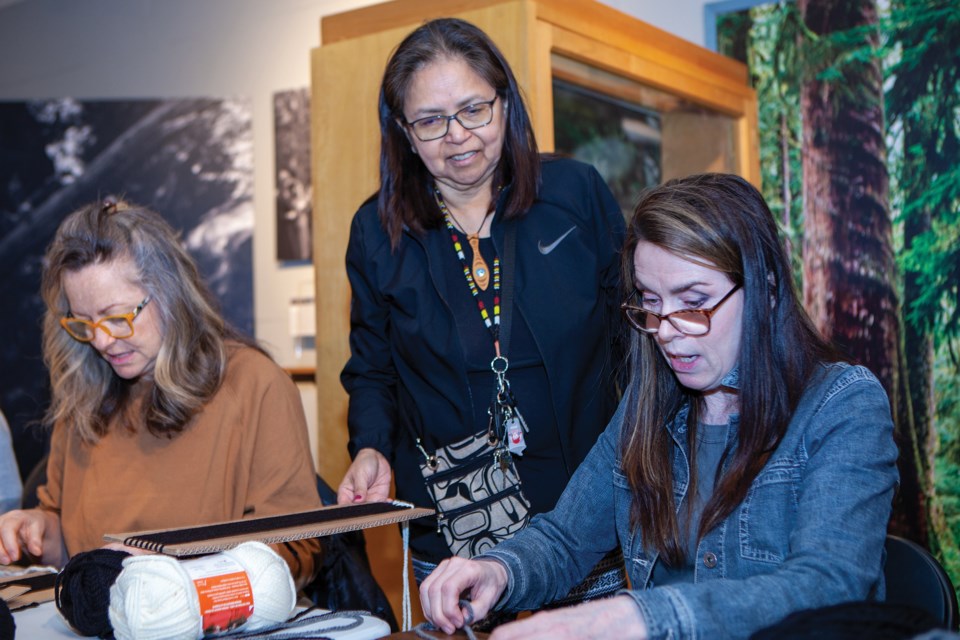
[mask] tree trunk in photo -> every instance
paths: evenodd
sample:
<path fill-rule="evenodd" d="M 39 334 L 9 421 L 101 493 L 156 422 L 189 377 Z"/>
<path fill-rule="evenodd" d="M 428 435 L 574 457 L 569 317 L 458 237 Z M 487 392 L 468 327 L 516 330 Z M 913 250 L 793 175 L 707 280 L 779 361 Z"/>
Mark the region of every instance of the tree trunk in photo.
<path fill-rule="evenodd" d="M 960 243 L 956 242 L 960 177 L 956 162 L 960 148 L 960 65 L 956 53 L 960 45 L 960 7 L 955 0 L 891 0 L 888 49 L 897 52 L 890 59 L 886 97 L 892 131 L 901 141 L 897 163 L 903 237 L 903 343 L 917 447 L 916 457 L 926 498 L 930 546 L 956 582 L 960 576 L 958 512 L 957 456 L 955 446 L 958 423 L 955 381 L 959 368 L 952 342 L 957 334 Z"/>
<path fill-rule="evenodd" d="M 934 339 L 928 328 L 916 326 L 905 318 L 904 323 L 904 360 L 906 367 L 906 375 L 916 452 L 917 473 L 928 505 L 938 513 L 930 513 L 930 520 L 935 530 L 944 529 L 937 533 L 946 533 L 946 525 L 939 527 L 935 524 L 943 520 L 942 510 L 935 507 L 935 459 L 938 447 L 935 419 L 936 411 L 934 393 Z M 927 210 L 907 217 L 904 223 L 904 247 L 910 249 L 913 239 L 930 229 L 931 218 Z M 916 273 L 908 271 L 904 275 L 904 309 L 909 308 L 909 303 L 920 295 L 919 279 Z"/>
<path fill-rule="evenodd" d="M 909 415 L 901 396 L 898 319 L 899 315 L 885 157 L 882 72 L 877 57 L 849 55 L 855 50 L 878 45 L 877 12 L 874 0 L 798 0 L 798 6 L 807 29 L 808 67 L 815 65 L 800 89 L 803 126 L 804 266 L 804 302 L 818 328 L 847 355 L 871 369 L 880 380 L 890 397 L 902 454 L 900 458 L 901 486 L 891 525 L 892 531 L 926 543 L 926 508 L 915 457 L 908 452 L 917 451 Z M 853 43 L 850 30 L 859 30 L 864 34 Z M 829 68 L 831 73 L 814 73 Z"/>
<path fill-rule="evenodd" d="M 924 293 L 920 275 L 916 270 L 907 269 L 904 274 L 903 306 L 904 310 L 904 359 L 906 366 L 910 406 L 917 449 L 917 464 L 922 487 L 926 496 L 930 530 L 928 541 L 932 549 L 951 545 L 952 535 L 942 506 L 936 498 L 936 459 L 939 449 L 939 438 L 937 433 L 934 366 L 935 354 L 933 319 L 925 312 L 915 323 L 908 317 L 913 304 Z M 926 155 L 920 151 L 925 141 L 933 138 L 935 133 L 923 124 L 931 119 L 928 113 L 907 114 L 903 121 L 903 134 L 904 160 L 901 180 L 905 202 L 917 202 L 932 178 L 926 164 Z M 932 230 L 932 217 L 930 208 L 925 206 L 904 214 L 903 230 L 904 252 L 913 250 L 915 240 Z"/>

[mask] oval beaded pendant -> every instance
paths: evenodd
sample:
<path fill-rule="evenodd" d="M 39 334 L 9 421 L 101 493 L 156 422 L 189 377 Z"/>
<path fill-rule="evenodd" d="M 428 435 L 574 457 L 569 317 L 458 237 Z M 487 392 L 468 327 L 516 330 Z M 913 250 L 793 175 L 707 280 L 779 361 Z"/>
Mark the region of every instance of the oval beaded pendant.
<path fill-rule="evenodd" d="M 479 245 L 479 238 L 478 234 L 472 234 L 468 236 L 468 241 L 473 252 L 472 275 L 475 282 L 480 289 L 485 291 L 488 287 L 490 278 L 488 266 L 480 252 Z"/>

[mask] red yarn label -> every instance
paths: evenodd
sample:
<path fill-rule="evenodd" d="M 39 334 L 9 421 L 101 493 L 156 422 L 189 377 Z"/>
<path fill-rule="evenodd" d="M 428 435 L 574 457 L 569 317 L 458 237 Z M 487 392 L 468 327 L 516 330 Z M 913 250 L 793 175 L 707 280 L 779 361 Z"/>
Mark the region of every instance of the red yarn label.
<path fill-rule="evenodd" d="M 191 578 L 197 593 L 204 635 L 212 635 L 235 630 L 246 622 L 253 614 L 254 606 L 252 588 L 247 574 L 241 565 L 233 559 L 223 554 L 216 554 L 181 562 Z"/>

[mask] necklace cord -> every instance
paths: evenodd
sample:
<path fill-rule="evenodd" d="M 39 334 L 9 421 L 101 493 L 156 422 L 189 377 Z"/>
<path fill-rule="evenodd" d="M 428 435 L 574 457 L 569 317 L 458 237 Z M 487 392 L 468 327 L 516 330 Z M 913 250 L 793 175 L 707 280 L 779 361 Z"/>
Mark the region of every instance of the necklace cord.
<path fill-rule="evenodd" d="M 489 287 L 490 277 L 490 269 L 480 250 L 479 243 L 481 230 L 495 209 L 489 209 L 483 218 L 476 232 L 468 233 L 463 226 L 455 217 L 447 206 L 439 190 L 435 186 L 434 193 L 437 204 L 444 217 L 446 225 L 454 237 L 454 243 L 466 273 L 469 268 L 468 282 L 472 279 L 476 286 L 485 291 Z M 456 236 L 457 229 L 466 237 L 473 253 L 472 268 L 467 266 L 466 258 Z"/>
<path fill-rule="evenodd" d="M 492 317 L 480 295 L 478 288 L 485 290 L 489 283 L 489 270 L 479 251 L 479 247 L 473 245 L 479 241 L 474 237 L 471 241 L 474 251 L 473 269 L 469 266 L 461 243 L 449 211 L 444 204 L 438 190 L 436 196 L 455 250 L 463 268 L 463 273 L 469 289 L 476 303 L 484 324 L 490 332 L 494 342 L 495 349 L 499 354 L 500 314 L 500 273 L 501 265 L 499 256 L 495 256 L 493 270 L 493 292 L 494 296 Z M 482 282 L 480 275 L 481 270 L 483 274 Z"/>

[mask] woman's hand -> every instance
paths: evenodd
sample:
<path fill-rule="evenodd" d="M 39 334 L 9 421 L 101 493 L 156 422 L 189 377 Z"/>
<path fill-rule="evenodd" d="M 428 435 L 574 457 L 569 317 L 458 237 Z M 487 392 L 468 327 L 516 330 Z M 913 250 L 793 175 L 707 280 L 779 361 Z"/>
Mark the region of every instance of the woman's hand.
<path fill-rule="evenodd" d="M 59 517 L 56 513 L 40 509 L 31 509 L 27 510 L 13 510 L 0 516 L 0 564 L 10 564 L 20 560 L 23 550 L 39 559 L 42 563 L 60 567 L 66 562 L 67 558 L 60 527 Z"/>
<path fill-rule="evenodd" d="M 382 502 L 388 500 L 392 473 L 389 463 L 381 453 L 371 448 L 364 448 L 359 451 L 340 484 L 338 489 L 337 502 L 341 505 L 368 502 Z"/>
<path fill-rule="evenodd" d="M 645 640 L 648 636 L 647 626 L 637 605 L 629 596 L 624 595 L 611 598 L 596 600 L 575 606 L 541 612 L 527 618 L 498 627 L 490 636 L 490 640 L 508 640 L 521 639 L 525 640 L 548 639 L 553 640 L 576 639 L 597 639 L 618 638 L 638 640 Z"/>
<path fill-rule="evenodd" d="M 507 585 L 507 573 L 505 567 L 497 560 L 467 560 L 456 556 L 445 560 L 425 579 L 420 588 L 421 603 L 424 614 L 436 627 L 449 634 L 473 620 L 466 620 L 459 603 L 461 598 L 470 599 L 474 617 L 479 620 L 487 614 L 500 597 Z"/>

